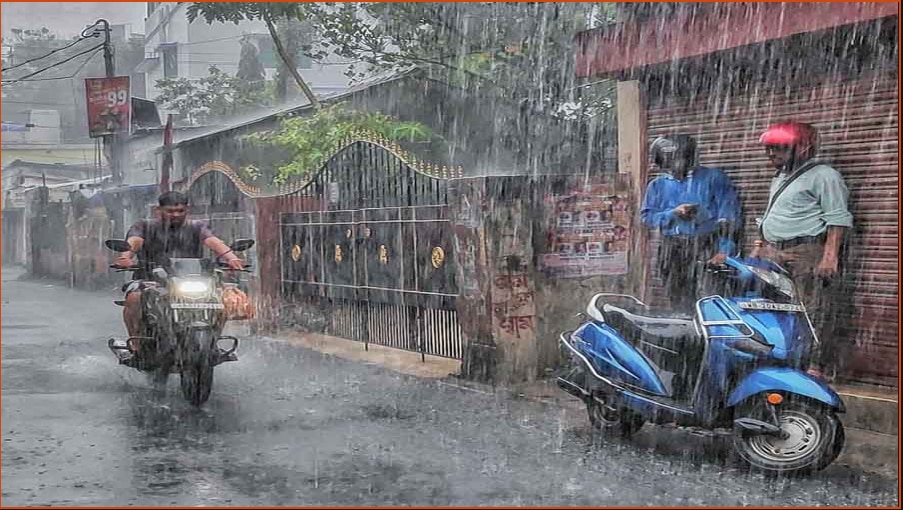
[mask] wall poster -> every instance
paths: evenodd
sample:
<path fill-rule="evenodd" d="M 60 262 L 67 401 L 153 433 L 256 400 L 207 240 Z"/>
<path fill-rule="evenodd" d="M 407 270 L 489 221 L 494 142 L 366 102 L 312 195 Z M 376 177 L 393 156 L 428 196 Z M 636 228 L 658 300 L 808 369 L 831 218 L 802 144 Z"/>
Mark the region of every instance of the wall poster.
<path fill-rule="evenodd" d="M 628 273 L 628 252 L 630 245 L 630 196 L 626 187 L 610 184 L 594 184 L 583 185 L 569 194 L 547 197 L 548 247 L 545 255 L 540 258 L 540 269 L 549 276 L 562 278 L 607 275 L 622 275 Z"/>

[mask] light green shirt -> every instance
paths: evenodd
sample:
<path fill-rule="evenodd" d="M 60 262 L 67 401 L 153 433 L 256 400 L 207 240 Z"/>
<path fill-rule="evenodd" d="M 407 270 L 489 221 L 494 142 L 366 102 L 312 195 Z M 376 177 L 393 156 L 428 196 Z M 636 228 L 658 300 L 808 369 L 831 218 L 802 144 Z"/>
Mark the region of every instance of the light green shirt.
<path fill-rule="evenodd" d="M 794 180 L 781 194 L 762 222 L 762 230 L 765 240 L 772 242 L 783 241 L 806 236 L 816 236 L 825 232 L 829 226 L 834 226 L 850 228 L 853 224 L 853 218 L 848 208 L 849 191 L 840 173 L 827 164 L 819 163 Z M 790 174 L 782 172 L 772 180 L 768 203 Z"/>

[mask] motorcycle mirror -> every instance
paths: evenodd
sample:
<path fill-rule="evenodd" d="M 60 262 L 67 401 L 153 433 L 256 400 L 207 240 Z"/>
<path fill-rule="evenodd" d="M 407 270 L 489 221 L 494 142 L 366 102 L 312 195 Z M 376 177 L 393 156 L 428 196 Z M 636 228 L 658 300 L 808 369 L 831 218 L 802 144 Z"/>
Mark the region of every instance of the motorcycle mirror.
<path fill-rule="evenodd" d="M 230 247 L 234 252 L 240 252 L 245 251 L 251 248 L 256 242 L 252 239 L 243 239 L 237 239 L 233 241 Z"/>
<path fill-rule="evenodd" d="M 123 240 L 114 239 L 110 239 L 105 241 L 105 246 L 112 251 L 121 252 L 131 251 L 131 246 L 127 242 Z"/>

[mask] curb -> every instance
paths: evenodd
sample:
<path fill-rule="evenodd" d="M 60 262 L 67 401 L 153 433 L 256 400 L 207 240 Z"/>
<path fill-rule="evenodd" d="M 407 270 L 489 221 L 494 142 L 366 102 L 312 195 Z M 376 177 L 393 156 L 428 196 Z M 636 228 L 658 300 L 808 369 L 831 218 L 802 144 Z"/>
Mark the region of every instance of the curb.
<path fill-rule="evenodd" d="M 836 386 L 835 388 L 846 405 L 846 412 L 842 419 L 846 426 L 894 436 L 898 435 L 899 406 L 897 399 L 897 393 L 887 389 L 851 386 Z"/>

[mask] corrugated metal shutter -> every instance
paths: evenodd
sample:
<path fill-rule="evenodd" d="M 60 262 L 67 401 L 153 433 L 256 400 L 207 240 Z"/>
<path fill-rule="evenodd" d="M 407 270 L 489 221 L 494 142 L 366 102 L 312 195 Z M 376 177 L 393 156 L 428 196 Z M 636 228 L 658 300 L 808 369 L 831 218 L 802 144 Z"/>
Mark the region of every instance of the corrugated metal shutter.
<path fill-rule="evenodd" d="M 790 119 L 811 123 L 819 129 L 821 137 L 821 157 L 828 160 L 842 173 L 851 192 L 851 207 L 856 224 L 852 242 L 854 264 L 849 274 L 855 285 L 853 301 L 845 310 L 852 318 L 846 341 L 856 341 L 856 357 L 846 375 L 854 380 L 896 386 L 898 351 L 897 339 L 898 327 L 898 98 L 896 73 L 893 69 L 894 75 L 886 74 L 854 81 L 837 81 L 791 91 L 765 92 L 762 88 L 755 94 L 716 97 L 666 98 L 663 104 L 648 105 L 648 140 L 669 132 L 689 133 L 698 136 L 702 165 L 721 167 L 729 174 L 739 188 L 746 218 L 745 245 L 748 250 L 756 236 L 754 218 L 763 214 L 773 172 L 757 140 L 761 132 L 772 123 Z M 661 297 L 660 281 L 652 278 L 652 295 Z"/>

